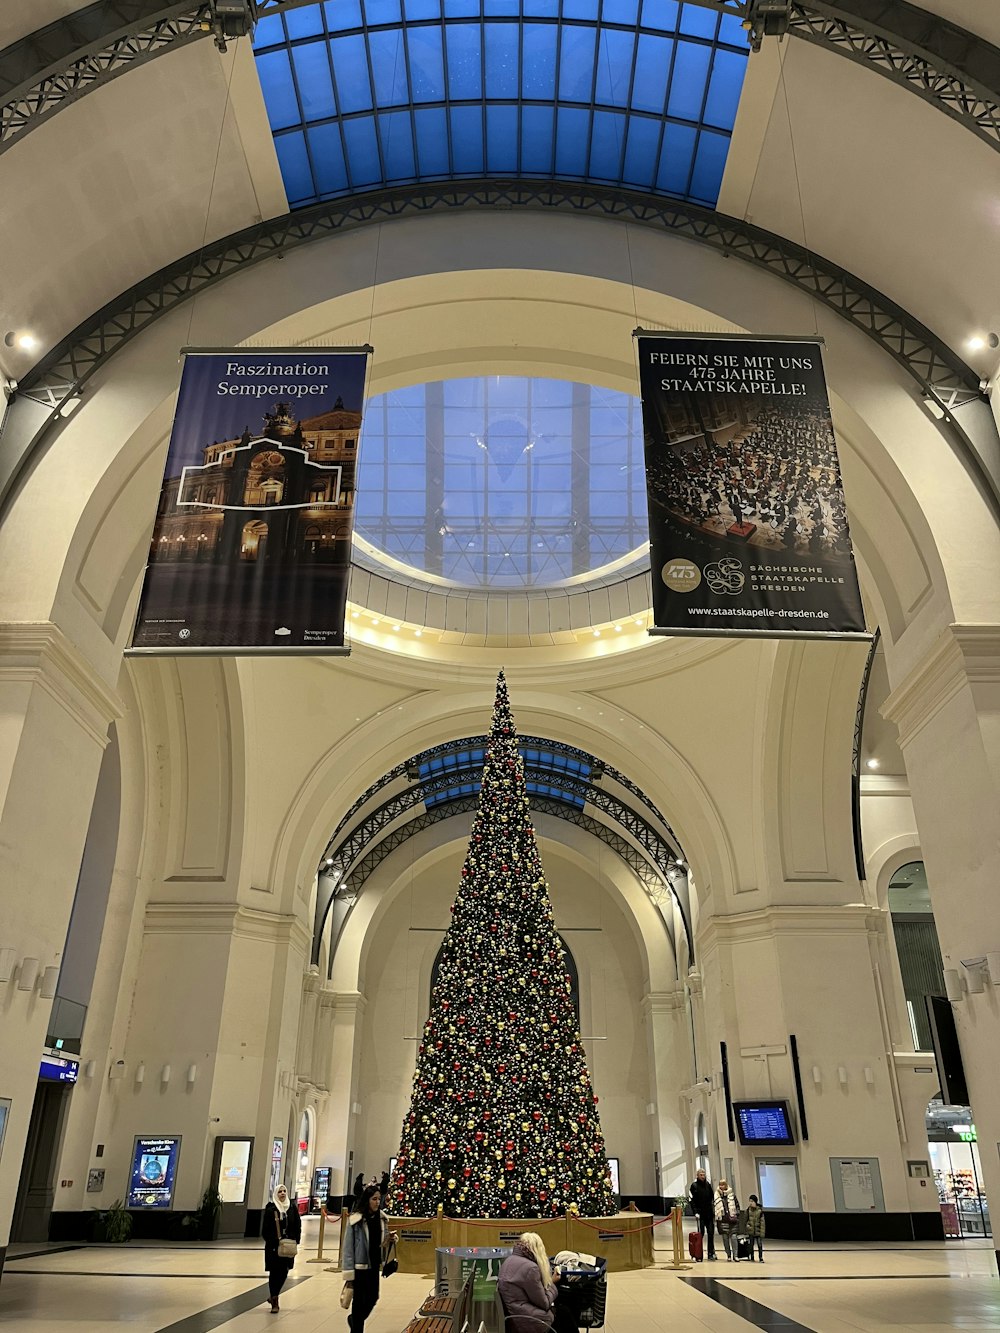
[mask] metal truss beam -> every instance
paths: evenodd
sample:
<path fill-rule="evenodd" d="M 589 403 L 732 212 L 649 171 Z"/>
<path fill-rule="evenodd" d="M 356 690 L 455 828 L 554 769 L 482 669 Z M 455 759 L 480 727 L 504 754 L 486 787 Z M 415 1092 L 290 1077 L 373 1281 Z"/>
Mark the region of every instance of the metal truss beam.
<path fill-rule="evenodd" d="M 482 765 L 450 769 L 397 791 L 342 837 L 335 837 L 326 849 L 320 873 L 313 932 L 313 961 L 318 962 L 322 935 L 335 899 L 353 899 L 359 890 L 356 864 L 379 838 L 431 798 L 444 795 L 458 786 L 480 782 Z M 686 873 L 675 849 L 640 813 L 609 791 L 586 780 L 543 764 L 525 763 L 528 778 L 565 791 L 568 802 L 585 801 L 626 832 L 656 870 L 658 891 L 664 897 L 668 892 L 677 904 L 691 949 L 690 913 L 686 890 Z M 537 809 L 541 801 L 553 799 L 529 792 L 530 808 Z M 437 747 L 446 752 L 464 749 L 466 745 Z M 466 799 L 456 794 L 451 801 Z"/>
<path fill-rule="evenodd" d="M 81 394 L 91 377 L 124 346 L 162 316 L 226 278 L 301 247 L 374 224 L 456 210 L 551 211 L 636 225 L 696 242 L 728 258 L 738 258 L 797 288 L 871 339 L 909 374 L 924 396 L 936 404 L 972 476 L 1000 511 L 1000 439 L 976 372 L 931 331 L 887 297 L 839 266 L 789 240 L 743 221 L 699 206 L 617 188 L 563 182 L 487 180 L 425 184 L 371 192 L 296 211 L 237 232 L 173 263 L 127 291 L 79 327 L 23 378 L 17 394 L 49 408 L 43 426 L 26 438 L 9 424 L 0 443 L 0 503 L 33 449 L 60 415 L 67 400 Z"/>
<path fill-rule="evenodd" d="M 904 0 L 789 0 L 788 32 L 872 69 L 926 100 L 1000 151 L 1000 50 L 973 34 Z M 0 153 L 58 111 L 135 66 L 210 33 L 208 0 L 101 0 L 0 51 Z M 751 25 L 755 45 L 766 21 L 759 18 L 759 0 L 693 0 L 698 3 L 735 15 Z M 314 2 L 310 0 L 257 0 L 261 16 Z"/>
<path fill-rule="evenodd" d="M 674 890 L 670 881 L 627 839 L 614 829 L 559 799 L 531 796 L 532 813 L 547 814 L 571 823 L 589 833 L 611 848 L 634 872 L 653 901 L 658 905 Z M 389 855 L 412 837 L 446 819 L 476 811 L 479 799 L 477 793 L 437 804 L 392 827 L 352 869 L 348 886 L 338 891 L 337 898 L 354 904 L 368 878 Z M 684 922 L 689 954 L 693 960 L 693 943 L 686 918 Z M 328 977 L 332 975 L 336 947 L 331 947 L 328 968 Z M 319 937 L 314 937 L 313 962 L 319 961 Z M 660 912 L 667 935 L 672 935 L 668 921 Z"/>
<path fill-rule="evenodd" d="M 870 679 L 876 653 L 880 642 L 881 630 L 876 628 L 867 655 L 860 688 L 853 733 L 851 782 L 853 839 L 858 877 L 863 882 L 866 877 L 866 865 L 863 847 L 861 813 L 862 741 Z"/>

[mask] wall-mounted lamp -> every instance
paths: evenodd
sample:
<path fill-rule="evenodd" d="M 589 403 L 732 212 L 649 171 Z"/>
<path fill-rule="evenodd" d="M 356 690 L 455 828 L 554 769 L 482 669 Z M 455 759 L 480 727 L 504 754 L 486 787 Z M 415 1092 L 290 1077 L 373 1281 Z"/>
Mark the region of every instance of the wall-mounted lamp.
<path fill-rule="evenodd" d="M 171 1073 L 171 1068 L 170 1064 L 165 1064 L 162 1068 L 160 1078 L 161 1085 L 165 1086 L 170 1083 Z"/>
<path fill-rule="evenodd" d="M 991 982 L 995 987 L 1000 987 L 1000 952 L 991 952 L 986 954 L 986 964 Z"/>
<path fill-rule="evenodd" d="M 145 1074 L 145 1067 L 144 1063 L 140 1061 L 136 1066 L 134 1074 L 134 1080 L 136 1085 L 140 1085 L 144 1082 Z"/>
<path fill-rule="evenodd" d="M 189 1086 L 193 1085 L 196 1081 L 198 1068 L 196 1064 L 191 1064 L 187 1070 L 186 1081 Z"/>
<path fill-rule="evenodd" d="M 838 1081 L 842 1086 L 846 1086 L 848 1079 L 847 1069 L 843 1066 L 838 1066 Z"/>
<path fill-rule="evenodd" d="M 820 1068 L 814 1065 L 812 1068 L 812 1078 L 815 1085 L 819 1086 L 822 1081 L 822 1074 Z"/>
<path fill-rule="evenodd" d="M 83 1070 L 85 1078 L 94 1078 L 96 1071 L 96 1060 L 88 1060 L 84 1065 Z"/>
<path fill-rule="evenodd" d="M 866 1084 L 870 1087 L 874 1085 L 874 1072 L 870 1066 L 864 1066 L 864 1076 Z"/>
<path fill-rule="evenodd" d="M 32 991 L 36 983 L 40 964 L 37 958 L 27 957 L 22 960 L 17 983 L 18 989 L 24 991 Z"/>
<path fill-rule="evenodd" d="M 952 1002 L 961 1002 L 965 996 L 965 989 L 961 973 L 955 968 L 944 968 L 943 973 L 946 995 L 947 999 Z"/>
<path fill-rule="evenodd" d="M 10 981 L 12 976 L 16 960 L 16 954 L 13 948 L 5 947 L 0 949 L 0 983 L 6 983 Z"/>
<path fill-rule="evenodd" d="M 51 999 L 55 996 L 60 970 L 58 966 L 50 966 L 43 969 L 39 988 L 41 997 L 47 999 Z"/>

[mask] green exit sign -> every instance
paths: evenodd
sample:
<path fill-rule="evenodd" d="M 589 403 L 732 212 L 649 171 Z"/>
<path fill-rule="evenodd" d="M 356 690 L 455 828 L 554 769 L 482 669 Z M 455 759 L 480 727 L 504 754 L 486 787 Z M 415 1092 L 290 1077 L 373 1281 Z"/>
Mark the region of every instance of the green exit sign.
<path fill-rule="evenodd" d="M 959 1129 L 956 1131 L 958 1139 L 963 1142 L 977 1142 L 977 1133 L 975 1125 L 972 1125 L 964 1129 Z"/>

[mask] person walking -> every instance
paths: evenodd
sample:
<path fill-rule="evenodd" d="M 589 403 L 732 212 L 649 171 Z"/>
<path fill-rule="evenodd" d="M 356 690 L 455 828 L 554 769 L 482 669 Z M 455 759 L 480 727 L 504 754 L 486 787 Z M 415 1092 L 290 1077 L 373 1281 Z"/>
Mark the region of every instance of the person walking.
<path fill-rule="evenodd" d="M 700 1234 L 706 1237 L 709 1260 L 715 1260 L 715 1232 L 714 1191 L 704 1169 L 699 1169 L 696 1173 L 696 1179 L 690 1186 L 689 1192 L 693 1214 L 698 1220 Z"/>
<path fill-rule="evenodd" d="M 514 1245 L 512 1253 L 501 1265 L 498 1281 L 499 1294 L 504 1308 L 506 1333 L 546 1333 L 553 1328 L 558 1275 L 560 1270 L 551 1271 L 543 1241 L 538 1233 L 522 1233 Z"/>
<path fill-rule="evenodd" d="M 749 1206 L 747 1210 L 747 1232 L 750 1242 L 750 1262 L 754 1261 L 753 1247 L 756 1240 L 759 1262 L 763 1262 L 763 1241 L 766 1230 L 766 1220 L 764 1211 L 760 1204 L 758 1196 L 752 1193 L 749 1197 Z"/>
<path fill-rule="evenodd" d="M 264 1265 L 268 1275 L 269 1301 L 272 1314 L 279 1311 L 279 1294 L 294 1263 L 294 1256 L 284 1256 L 278 1253 L 281 1241 L 292 1241 L 297 1245 L 301 1238 L 301 1218 L 297 1209 L 291 1205 L 286 1187 L 282 1183 L 274 1189 L 270 1202 L 265 1207 L 262 1222 L 262 1237 L 264 1241 Z"/>
<path fill-rule="evenodd" d="M 726 1180 L 720 1180 L 714 1202 L 714 1212 L 716 1227 L 723 1239 L 727 1260 L 738 1260 L 738 1255 L 734 1252 L 733 1239 L 737 1231 L 739 1204 L 735 1192 L 730 1191 Z"/>
<path fill-rule="evenodd" d="M 364 1333 L 365 1321 L 378 1302 L 381 1270 L 391 1243 L 397 1239 L 396 1234 L 389 1231 L 387 1220 L 381 1209 L 381 1194 L 377 1184 L 370 1184 L 363 1190 L 356 1209 L 348 1218 L 342 1258 L 342 1266 L 346 1290 L 352 1293 L 348 1327 L 351 1333 Z"/>

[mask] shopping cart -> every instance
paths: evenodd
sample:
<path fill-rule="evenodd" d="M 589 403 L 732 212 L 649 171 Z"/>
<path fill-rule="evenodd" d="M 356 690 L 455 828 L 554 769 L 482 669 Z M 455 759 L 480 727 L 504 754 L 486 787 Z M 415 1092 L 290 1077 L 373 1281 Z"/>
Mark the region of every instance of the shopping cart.
<path fill-rule="evenodd" d="M 607 1260 L 598 1256 L 596 1260 L 597 1269 L 590 1267 L 583 1269 L 563 1269 L 557 1288 L 557 1298 L 554 1311 L 553 1333 L 575 1333 L 579 1329 L 602 1328 L 604 1324 L 607 1296 Z"/>

